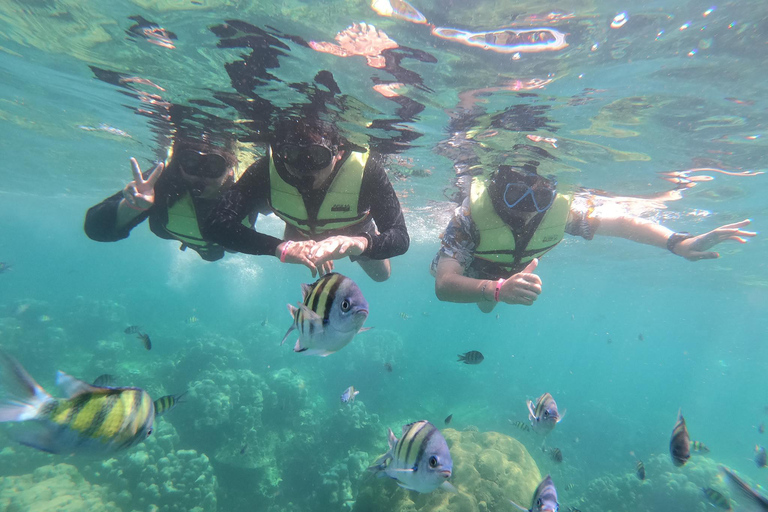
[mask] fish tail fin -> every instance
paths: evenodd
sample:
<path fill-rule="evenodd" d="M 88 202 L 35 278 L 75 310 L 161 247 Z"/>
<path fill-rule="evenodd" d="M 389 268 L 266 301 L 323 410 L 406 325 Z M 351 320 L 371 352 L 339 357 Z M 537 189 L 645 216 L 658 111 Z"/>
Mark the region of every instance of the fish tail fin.
<path fill-rule="evenodd" d="M 14 358 L 4 352 L 0 351 L 0 422 L 20 422 L 34 419 L 40 416 L 42 407 L 53 399 L 27 372 Z"/>
<path fill-rule="evenodd" d="M 283 345 L 289 335 L 296 327 L 296 316 L 297 308 L 290 304 L 288 304 L 288 309 L 289 313 L 294 320 L 294 321 L 291 325 L 281 341 L 280 345 Z"/>
<path fill-rule="evenodd" d="M 466 360 L 466 356 L 461 354 L 458 354 L 457 357 L 458 357 L 457 362 L 467 361 Z"/>

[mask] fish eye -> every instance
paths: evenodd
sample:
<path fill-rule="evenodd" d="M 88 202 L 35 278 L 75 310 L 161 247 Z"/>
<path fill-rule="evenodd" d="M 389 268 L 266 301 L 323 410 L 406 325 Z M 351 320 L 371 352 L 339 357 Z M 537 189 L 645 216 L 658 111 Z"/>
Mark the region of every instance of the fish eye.
<path fill-rule="evenodd" d="M 434 468 L 437 467 L 438 463 L 437 457 L 433 456 L 432 455 L 429 459 L 429 464 L 430 468 Z"/>
<path fill-rule="evenodd" d="M 550 416 L 550 412 L 545 410 L 544 413 L 544 417 L 547 418 Z"/>
<path fill-rule="evenodd" d="M 153 431 L 153 428 L 149 428 L 147 431 L 146 436 L 149 437 L 150 437 Z"/>
<path fill-rule="evenodd" d="M 345 300 L 342 301 L 341 306 L 342 311 L 345 312 L 349 311 L 351 305 L 349 301 L 345 299 Z"/>
<path fill-rule="evenodd" d="M 541 497 L 539 497 L 536 502 L 537 507 L 541 507 L 541 506 L 543 502 Z"/>

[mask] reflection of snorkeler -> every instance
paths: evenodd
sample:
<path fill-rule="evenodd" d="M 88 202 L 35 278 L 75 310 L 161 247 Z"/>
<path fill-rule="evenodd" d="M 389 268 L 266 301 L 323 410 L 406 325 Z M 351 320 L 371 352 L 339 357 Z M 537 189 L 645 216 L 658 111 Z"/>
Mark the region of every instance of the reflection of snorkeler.
<path fill-rule="evenodd" d="M 456 211 L 443 236 L 442 247 L 433 261 L 432 270 L 436 277 L 435 291 L 440 300 L 452 302 L 475 302 L 482 311 L 490 312 L 499 301 L 513 304 L 532 305 L 542 291 L 542 280 L 534 273 L 540 257 L 557 245 L 566 233 L 590 240 L 596 234 L 618 237 L 666 249 L 691 261 L 718 258 L 719 254 L 709 250 L 723 241 L 731 240 L 746 244 L 746 237 L 754 237 L 757 233 L 741 230 L 751 222 L 747 220 L 723 226 L 698 236 L 675 232 L 654 222 L 618 212 L 602 212 L 589 206 L 589 197 L 576 197 L 558 192 L 555 180 L 539 176 L 533 168 L 502 166 L 488 178 L 476 177 L 472 179 L 469 195 Z"/>
<path fill-rule="evenodd" d="M 177 140 L 167 161 L 159 164 L 150 172 L 143 174 L 136 160 L 131 157 L 133 180 L 124 189 L 89 209 L 86 215 L 84 228 L 88 237 L 96 241 L 111 242 L 127 238 L 133 228 L 148 218 L 152 232 L 160 238 L 182 241 L 181 249 L 192 248 L 206 261 L 214 261 L 224 257 L 224 248 L 202 236 L 200 232 L 200 221 L 206 217 L 218 200 L 219 196 L 240 178 L 234 148 L 207 143 L 201 141 Z M 248 224 L 247 213 L 241 221 Z"/>

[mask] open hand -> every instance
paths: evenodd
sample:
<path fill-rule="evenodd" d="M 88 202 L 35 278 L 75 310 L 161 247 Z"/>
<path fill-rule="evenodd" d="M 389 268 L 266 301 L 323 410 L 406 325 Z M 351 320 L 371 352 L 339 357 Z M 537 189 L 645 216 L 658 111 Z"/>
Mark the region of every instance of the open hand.
<path fill-rule="evenodd" d="M 722 242 L 728 240 L 736 241 L 743 244 L 747 242 L 747 238 L 755 237 L 757 232 L 745 231 L 740 229 L 750 224 L 751 220 L 747 219 L 739 222 L 722 226 L 711 231 L 682 241 L 674 247 L 675 254 L 679 255 L 691 261 L 695 261 L 703 259 L 712 259 L 719 258 L 719 253 L 707 250 Z"/>
<path fill-rule="evenodd" d="M 146 180 L 143 179 L 141 170 L 139 165 L 135 158 L 130 158 L 134 180 L 132 181 L 123 189 L 122 194 L 126 202 L 134 208 L 140 210 L 145 210 L 151 207 L 154 203 L 155 197 L 154 190 L 154 186 L 164 170 L 164 163 L 159 163 L 152 171 L 149 175 Z"/>
<path fill-rule="evenodd" d="M 538 259 L 533 259 L 522 271 L 513 275 L 502 283 L 499 293 L 499 301 L 511 304 L 532 305 L 541 293 L 542 289 L 542 282 L 539 276 L 533 273 L 538 265 Z"/>
<path fill-rule="evenodd" d="M 348 256 L 360 256 L 366 249 L 369 241 L 364 237 L 352 237 L 337 235 L 328 238 L 317 243 L 310 252 L 310 259 L 317 265 L 321 265 L 332 260 L 341 259 Z"/>
<path fill-rule="evenodd" d="M 366 57 L 368 65 L 375 68 L 384 68 L 385 60 L 381 54 L 384 50 L 396 48 L 400 45 L 389 37 L 382 31 L 377 29 L 372 25 L 364 23 L 354 23 L 349 27 L 336 35 L 335 40 L 339 43 L 338 45 L 328 42 L 317 42 L 313 41 L 309 42 L 310 47 L 317 51 L 328 53 L 342 57 L 358 55 Z"/>

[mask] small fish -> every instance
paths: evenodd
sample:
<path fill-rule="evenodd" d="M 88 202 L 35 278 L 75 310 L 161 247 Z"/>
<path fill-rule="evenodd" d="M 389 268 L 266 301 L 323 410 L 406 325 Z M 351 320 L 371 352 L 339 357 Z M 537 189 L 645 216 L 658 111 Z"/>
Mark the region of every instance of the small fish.
<path fill-rule="evenodd" d="M 531 431 L 531 429 L 530 425 L 518 420 L 513 422 L 510 420 L 511 423 L 518 428 L 523 431 L 527 432 Z"/>
<path fill-rule="evenodd" d="M 758 426 L 758 433 L 763 434 L 765 431 L 765 425 L 766 424 L 762 423 Z"/>
<path fill-rule="evenodd" d="M 387 362 L 383 364 L 386 371 L 391 373 L 393 370 L 393 365 L 389 362 Z"/>
<path fill-rule="evenodd" d="M 452 414 L 448 414 L 450 415 L 446 417 L 444 421 L 445 425 L 449 425 L 451 423 L 452 419 Z"/>
<path fill-rule="evenodd" d="M 152 345 L 151 342 L 149 335 L 145 333 L 138 333 L 137 335 L 137 339 L 139 339 L 146 350 L 151 350 Z"/>
<path fill-rule="evenodd" d="M 294 347 L 294 351 L 324 357 L 341 349 L 351 341 L 355 335 L 368 329 L 362 327 L 369 314 L 369 306 L 357 284 L 351 279 L 337 273 L 328 273 L 311 285 L 307 284 L 302 285 L 303 302 L 297 308 L 289 304 L 288 309 L 294 321 L 281 342 L 281 346 L 293 330 L 299 330 L 299 337 Z"/>
<path fill-rule="evenodd" d="M 195 316 L 191 316 L 185 320 L 185 323 L 189 325 L 199 322 L 199 318 L 198 318 Z"/>
<path fill-rule="evenodd" d="M 692 441 L 691 444 L 691 450 L 700 454 L 705 454 L 710 452 L 710 449 L 700 441 Z"/>
<path fill-rule="evenodd" d="M 245 454 L 248 447 L 248 443 L 247 442 L 243 444 L 240 450 L 240 454 L 243 455 Z"/>
<path fill-rule="evenodd" d="M 352 385 L 343 392 L 341 396 L 341 402 L 346 403 L 354 402 L 355 398 L 359 392 Z"/>
<path fill-rule="evenodd" d="M 690 457 L 690 441 L 684 418 L 680 410 L 678 413 L 678 419 L 674 427 L 670 443 L 670 452 L 673 464 L 679 467 L 684 465 Z"/>
<path fill-rule="evenodd" d="M 638 340 L 641 341 L 641 342 L 645 340 L 644 334 L 643 333 L 639 333 L 638 336 Z"/>
<path fill-rule="evenodd" d="M 41 315 L 38 317 L 38 321 L 43 322 L 49 322 L 53 319 L 50 316 L 46 315 Z"/>
<path fill-rule="evenodd" d="M 554 462 L 558 463 L 562 463 L 563 459 L 563 455 L 560 449 L 555 447 L 549 450 L 549 456 Z"/>
<path fill-rule="evenodd" d="M 11 265 L 6 262 L 0 262 L 0 274 L 1 274 L 11 269 L 12 267 Z"/>
<path fill-rule="evenodd" d="M 768 499 L 760 494 L 732 471 L 724 466 L 720 466 L 720 469 L 724 472 L 729 483 L 734 490 L 739 493 L 740 496 L 750 503 L 753 507 L 747 508 L 750 510 L 768 511 Z"/>
<path fill-rule="evenodd" d="M 613 341 L 612 338 L 608 337 L 606 340 L 607 345 L 608 344 L 612 344 Z"/>
<path fill-rule="evenodd" d="M 379 476 L 388 476 L 396 481 L 400 487 L 422 493 L 428 493 L 440 487 L 456 493 L 456 489 L 446 480 L 452 475 L 452 461 L 447 443 L 442 435 L 436 427 L 427 421 L 423 420 L 402 426 L 402 438 L 397 439 L 391 429 L 388 429 L 389 450 L 375 461 L 368 469 Z"/>
<path fill-rule="evenodd" d="M 755 445 L 755 456 L 754 460 L 758 468 L 764 468 L 768 463 L 768 454 L 763 446 Z"/>
<path fill-rule="evenodd" d="M 709 488 L 701 488 L 707 499 L 712 505 L 725 510 L 732 510 L 730 502 L 723 494 L 713 489 L 708 487 Z"/>
<path fill-rule="evenodd" d="M 399 313 L 400 318 L 404 320 L 407 320 L 411 318 L 409 315 L 404 312 L 400 312 L 402 313 Z"/>
<path fill-rule="evenodd" d="M 93 386 L 100 387 L 112 387 L 116 380 L 114 376 L 109 374 L 102 374 L 93 381 Z"/>
<path fill-rule="evenodd" d="M 266 318 L 261 322 L 261 326 L 264 327 L 268 325 L 269 324 L 268 319 L 269 318 Z"/>
<path fill-rule="evenodd" d="M 576 485 L 574 483 L 570 483 L 566 485 L 564 489 L 565 491 L 569 491 L 574 489 Z"/>
<path fill-rule="evenodd" d="M 558 412 L 557 404 L 549 393 L 545 393 L 537 399 L 535 408 L 531 400 L 526 401 L 529 413 L 529 418 L 532 427 L 535 432 L 546 434 L 553 430 L 558 423 L 563 420 L 564 412 L 562 416 Z"/>
<path fill-rule="evenodd" d="M 160 398 L 154 401 L 155 413 L 156 417 L 168 412 L 176 407 L 180 403 L 186 402 L 182 399 L 186 394 L 186 392 L 178 395 L 167 395 Z"/>
<path fill-rule="evenodd" d="M 636 475 L 638 479 L 642 481 L 645 480 L 646 476 L 645 468 L 643 462 L 639 459 L 636 464 Z"/>
<path fill-rule="evenodd" d="M 132 325 L 128 327 L 124 330 L 125 335 L 126 334 L 135 334 L 140 333 L 141 329 L 141 327 L 137 325 Z"/>
<path fill-rule="evenodd" d="M 149 394 L 142 389 L 129 387 L 114 388 L 96 387 L 59 371 L 55 381 L 68 398 L 54 398 L 41 387 L 14 358 L 0 351 L 0 422 L 31 422 L 36 428 L 20 428 L 15 434 L 15 439 L 22 444 L 50 453 L 110 453 L 126 449 L 144 441 L 152 432 L 155 414 L 153 402 Z"/>
<path fill-rule="evenodd" d="M 456 362 L 463 362 L 466 364 L 474 365 L 479 364 L 484 360 L 484 356 L 481 352 L 472 350 L 457 356 L 459 358 Z"/>
<path fill-rule="evenodd" d="M 559 509 L 559 505 L 557 501 L 557 492 L 550 475 L 547 475 L 540 483 L 535 491 L 532 501 L 532 505 L 530 509 L 526 509 L 514 502 L 510 500 L 510 503 L 522 511 L 527 512 L 555 512 Z"/>

